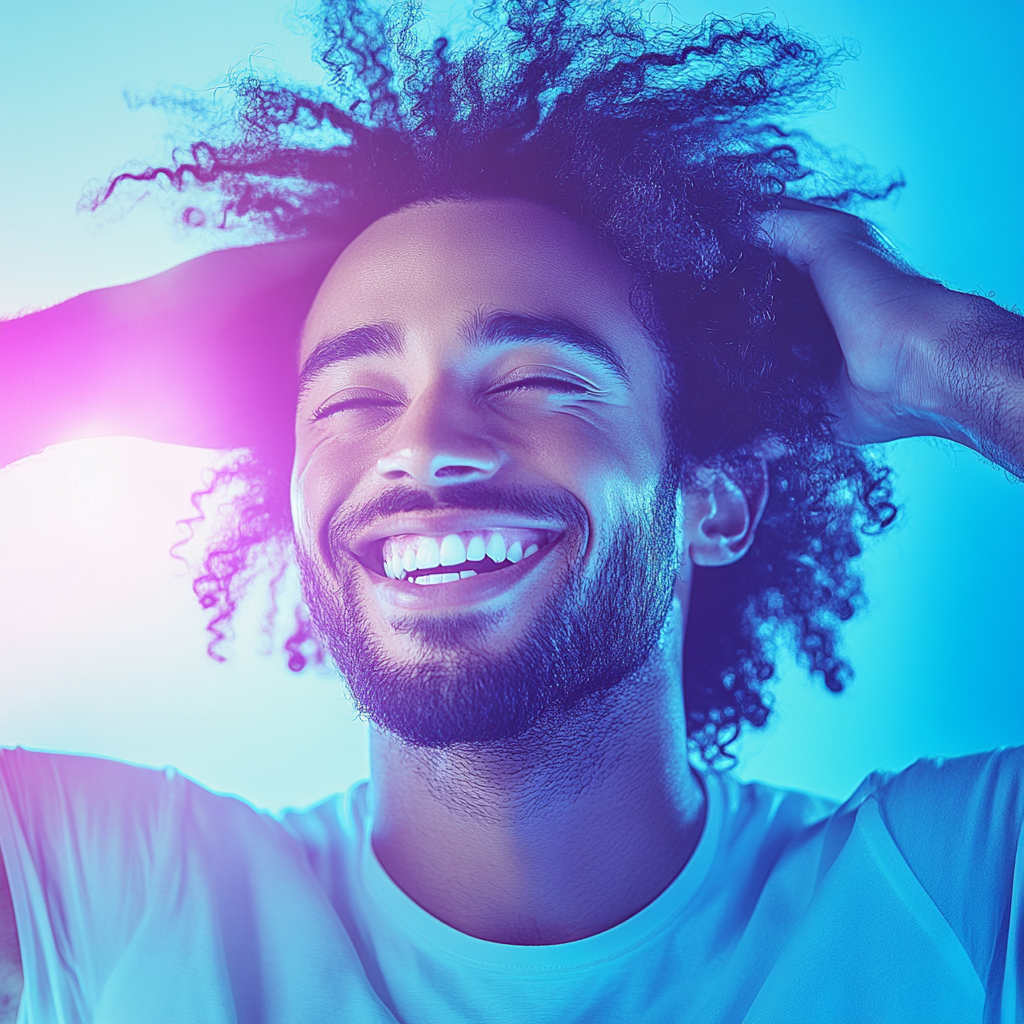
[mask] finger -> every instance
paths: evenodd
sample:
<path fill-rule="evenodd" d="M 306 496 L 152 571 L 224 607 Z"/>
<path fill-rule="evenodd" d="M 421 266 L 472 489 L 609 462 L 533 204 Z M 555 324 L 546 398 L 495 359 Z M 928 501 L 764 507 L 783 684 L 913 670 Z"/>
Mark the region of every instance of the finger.
<path fill-rule="evenodd" d="M 807 220 L 807 210 L 787 205 L 766 214 L 760 226 L 767 236 L 770 244 L 778 256 L 788 261 L 802 271 L 807 271 L 812 263 L 819 255 L 821 246 L 821 233 L 811 230 L 812 226 Z"/>
<path fill-rule="evenodd" d="M 862 219 L 844 212 L 784 197 L 779 208 L 766 214 L 762 222 L 762 227 L 776 253 L 804 272 L 812 269 L 825 253 L 841 247 L 871 243 L 874 230 Z"/>

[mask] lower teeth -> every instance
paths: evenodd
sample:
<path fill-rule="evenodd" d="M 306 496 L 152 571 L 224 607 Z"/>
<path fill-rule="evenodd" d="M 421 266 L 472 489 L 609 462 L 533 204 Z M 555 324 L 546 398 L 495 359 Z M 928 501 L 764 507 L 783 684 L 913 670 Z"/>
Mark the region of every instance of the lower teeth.
<path fill-rule="evenodd" d="M 453 582 L 470 577 L 476 576 L 478 572 L 471 570 L 464 570 L 460 572 L 438 573 L 407 578 L 409 582 L 422 585 L 428 585 Z"/>
<path fill-rule="evenodd" d="M 389 578 L 402 580 L 409 583 L 424 585 L 429 585 L 454 582 L 478 575 L 478 570 L 463 570 L 454 572 L 434 573 L 423 574 L 416 576 L 407 573 L 400 563 L 394 571 L 386 564 L 385 573 Z M 539 550 L 539 546 L 535 543 L 530 544 L 524 552 L 518 543 L 512 546 L 515 554 L 510 554 L 507 561 L 491 565 L 479 571 L 490 572 L 518 562 L 534 554 Z"/>

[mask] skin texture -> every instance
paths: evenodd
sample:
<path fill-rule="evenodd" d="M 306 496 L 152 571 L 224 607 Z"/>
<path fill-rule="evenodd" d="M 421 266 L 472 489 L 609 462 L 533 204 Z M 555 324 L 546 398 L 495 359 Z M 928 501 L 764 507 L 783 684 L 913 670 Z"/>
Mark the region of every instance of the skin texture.
<path fill-rule="evenodd" d="M 297 531 L 306 547 L 323 560 L 322 527 L 335 510 L 403 480 L 440 490 L 450 478 L 436 471 L 460 466 L 493 479 L 518 474 L 575 495 L 587 512 L 588 538 L 564 557 L 590 557 L 619 513 L 613 486 L 648 487 L 664 443 L 651 412 L 660 382 L 657 360 L 625 310 L 627 275 L 613 257 L 554 214 L 526 204 L 476 203 L 406 212 L 372 227 L 334 266 L 307 326 L 305 351 L 355 316 L 406 320 L 407 350 L 388 371 L 405 388 L 399 413 L 378 428 L 341 435 L 308 421 L 309 404 L 299 406 L 295 486 Z M 679 673 L 690 564 L 727 564 L 747 551 L 764 501 L 764 486 L 743 490 L 725 475 L 708 471 L 679 503 L 677 596 L 651 664 L 635 680 L 579 708 L 571 728 L 547 729 L 489 751 L 415 751 L 379 734 L 373 738 L 374 848 L 396 882 L 435 915 L 473 934 L 519 942 L 555 942 L 592 933 L 627 917 L 660 892 L 686 861 L 702 828 L 703 793 L 685 765 Z M 851 443 L 924 434 L 948 437 L 974 448 L 1020 476 L 1024 465 L 1024 334 L 1020 317 L 976 296 L 957 294 L 910 272 L 868 225 L 844 214 L 789 202 L 764 225 L 778 252 L 810 275 L 836 331 L 846 361 L 836 382 L 834 406 L 842 434 Z M 63 393 L 53 367 L 62 364 L 44 342 L 56 332 L 88 349 L 90 338 L 102 337 L 110 364 L 123 367 L 119 393 L 148 394 L 157 383 L 154 366 L 171 367 L 182 383 L 209 379 L 209 367 L 279 365 L 281 325 L 300 315 L 334 257 L 322 244 L 301 242 L 216 253 L 139 284 L 99 292 L 3 325 L 5 438 L 14 438 L 5 462 L 59 440 L 69 394 L 85 409 L 114 405 L 110 395 L 99 401 L 70 370 Z M 551 412 L 533 391 L 514 399 L 514 425 L 472 394 L 487 369 L 462 358 L 458 316 L 490 302 L 513 307 L 528 300 L 591 317 L 635 377 L 633 389 L 585 420 Z M 123 407 L 116 431 L 212 447 L 241 443 L 252 411 L 236 393 L 237 424 L 205 400 L 185 409 L 180 423 L 153 424 L 146 408 Z M 0 888 L 0 1020 L 14 1020 L 21 991 L 21 963 L 7 884 Z M 363 580 L 367 603 L 397 657 L 429 654 L 387 634 L 388 605 L 373 598 L 373 581 Z M 161 316 L 158 362 L 129 356 L 154 307 Z M 248 317 L 245 331 L 223 330 L 232 310 L 258 308 L 273 297 L 277 321 Z M 543 583 L 539 567 L 509 619 L 509 643 Z M 429 242 L 412 228 L 446 212 L 456 218 Z M 31 395 L 22 420 L 6 396 Z M 470 431 L 452 420 L 459 409 L 477 419 Z M 328 571 L 366 571 L 351 564 Z"/>

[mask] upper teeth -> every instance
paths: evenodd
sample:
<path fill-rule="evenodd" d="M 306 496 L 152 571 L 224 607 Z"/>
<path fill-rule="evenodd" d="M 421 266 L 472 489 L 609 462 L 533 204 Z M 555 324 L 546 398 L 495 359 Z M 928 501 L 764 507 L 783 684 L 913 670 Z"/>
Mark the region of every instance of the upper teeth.
<path fill-rule="evenodd" d="M 387 538 L 383 545 L 384 572 L 389 577 L 419 583 L 449 582 L 477 574 L 474 570 L 464 569 L 455 572 L 426 574 L 420 571 L 442 567 L 458 566 L 468 562 L 483 562 L 485 558 L 496 564 L 506 562 L 515 563 L 534 554 L 545 541 L 544 531 L 521 528 L 506 528 L 468 533 L 451 533 L 441 537 L 421 535 L 400 535 Z"/>

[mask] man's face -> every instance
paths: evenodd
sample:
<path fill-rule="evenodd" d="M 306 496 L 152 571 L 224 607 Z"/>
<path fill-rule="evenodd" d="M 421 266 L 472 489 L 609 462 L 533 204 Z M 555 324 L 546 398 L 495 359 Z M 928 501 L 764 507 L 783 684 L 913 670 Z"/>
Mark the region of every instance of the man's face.
<path fill-rule="evenodd" d="M 516 200 L 479 200 L 412 207 L 376 222 L 342 253 L 321 288 L 303 333 L 293 511 L 303 583 L 316 627 L 364 711 L 379 725 L 413 742 L 435 745 L 505 738 L 638 670 L 652 653 L 667 612 L 678 563 L 674 489 L 664 471 L 666 447 L 661 415 L 664 381 L 661 360 L 629 306 L 630 271 L 614 254 L 576 225 L 547 208 Z"/>

